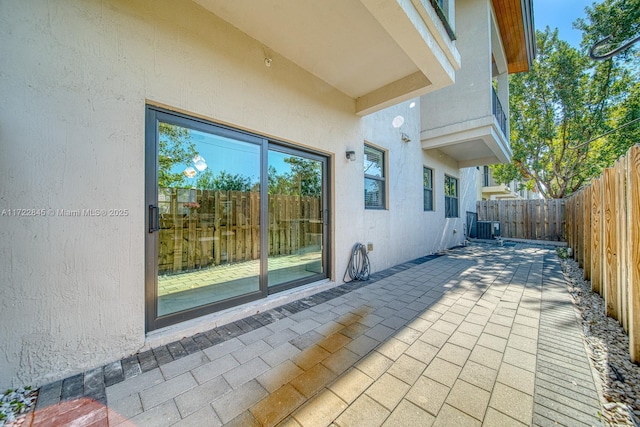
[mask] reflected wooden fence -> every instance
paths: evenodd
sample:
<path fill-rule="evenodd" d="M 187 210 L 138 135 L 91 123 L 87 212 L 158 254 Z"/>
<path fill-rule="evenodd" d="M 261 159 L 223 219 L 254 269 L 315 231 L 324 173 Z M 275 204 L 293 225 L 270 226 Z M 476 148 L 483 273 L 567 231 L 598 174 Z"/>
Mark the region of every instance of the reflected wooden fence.
<path fill-rule="evenodd" d="M 214 265 L 260 259 L 260 196 L 258 192 L 224 191 L 166 188 L 160 188 L 158 206 L 160 211 L 159 250 L 159 273 L 172 273 L 192 270 Z M 322 230 L 320 197 L 277 195 L 269 195 L 269 225 L 268 229 L 269 255 L 292 255 L 303 248 L 320 244 Z"/>
<path fill-rule="evenodd" d="M 541 240 L 559 241 L 564 240 L 565 199 L 541 199 L 537 200 L 485 200 L 477 202 L 478 221 L 500 221 L 500 233 L 502 237 Z"/>
<path fill-rule="evenodd" d="M 605 301 L 607 315 L 619 321 L 623 327 L 629 334 L 631 359 L 636 362 L 640 361 L 640 146 L 634 146 L 610 168 L 605 170 L 601 176 L 567 199 L 567 239 L 569 247 L 573 250 L 572 255 L 584 270 L 585 279 L 591 280 L 592 290 L 600 294 Z"/>

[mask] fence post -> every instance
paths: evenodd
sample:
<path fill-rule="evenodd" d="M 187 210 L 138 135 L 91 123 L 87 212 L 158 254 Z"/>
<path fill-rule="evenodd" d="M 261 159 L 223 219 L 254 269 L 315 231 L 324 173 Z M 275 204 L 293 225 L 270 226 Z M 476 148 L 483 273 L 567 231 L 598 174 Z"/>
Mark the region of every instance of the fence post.
<path fill-rule="evenodd" d="M 605 303 L 607 316 L 617 319 L 619 314 L 617 304 L 618 292 L 616 270 L 617 255 L 616 252 L 616 230 L 615 205 L 616 201 L 615 196 L 615 172 L 613 168 L 606 168 L 603 175 L 604 181 L 603 189 L 604 231 L 604 273 Z"/>
<path fill-rule="evenodd" d="M 626 225 L 627 233 L 627 272 L 630 285 L 628 298 L 629 302 L 629 349 L 631 361 L 640 362 L 640 146 L 636 145 L 630 149 L 628 155 L 626 176 L 627 180 L 626 195 L 628 200 Z"/>
<path fill-rule="evenodd" d="M 574 228 L 573 224 L 574 224 L 573 209 L 575 201 L 574 199 L 575 195 L 566 200 L 565 215 L 565 230 L 568 246 L 570 248 L 575 252 L 575 246 L 574 242 L 575 238 Z"/>
<path fill-rule="evenodd" d="M 592 207 L 591 202 L 591 185 L 587 185 L 583 190 L 584 194 L 583 213 L 584 229 L 583 233 L 584 237 L 584 261 L 583 266 L 584 270 L 584 280 L 590 280 L 591 264 L 591 211 Z"/>
<path fill-rule="evenodd" d="M 627 244 L 626 221 L 627 200 L 626 195 L 626 175 L 627 161 L 625 157 L 621 157 L 615 164 L 616 180 L 616 196 L 617 202 L 615 206 L 615 213 L 617 221 L 617 240 L 616 244 L 617 262 L 617 280 L 619 291 L 620 322 L 626 332 L 628 330 L 628 289 L 626 277 L 626 248 Z"/>
<path fill-rule="evenodd" d="M 602 256 L 602 240 L 601 236 L 602 220 L 601 206 L 602 194 L 602 177 L 592 180 L 591 211 L 591 282 L 592 290 L 602 296 L 603 295 L 602 284 Z"/>

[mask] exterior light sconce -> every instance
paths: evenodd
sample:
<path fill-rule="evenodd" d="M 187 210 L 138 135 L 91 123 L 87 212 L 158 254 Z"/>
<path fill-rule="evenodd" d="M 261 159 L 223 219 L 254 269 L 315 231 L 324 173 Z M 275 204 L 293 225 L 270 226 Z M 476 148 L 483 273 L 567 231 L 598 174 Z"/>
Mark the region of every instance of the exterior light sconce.
<path fill-rule="evenodd" d="M 401 134 L 401 138 L 403 142 L 407 143 L 411 141 L 411 140 L 407 134 L 403 132 Z"/>
<path fill-rule="evenodd" d="M 346 158 L 350 161 L 355 161 L 356 159 L 355 151 L 346 151 Z"/>

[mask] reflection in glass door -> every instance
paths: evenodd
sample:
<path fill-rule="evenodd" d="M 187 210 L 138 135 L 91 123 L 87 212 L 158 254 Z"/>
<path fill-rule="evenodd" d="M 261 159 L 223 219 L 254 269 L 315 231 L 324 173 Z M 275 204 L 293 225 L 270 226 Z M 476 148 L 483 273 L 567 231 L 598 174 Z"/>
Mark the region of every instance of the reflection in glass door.
<path fill-rule="evenodd" d="M 286 287 L 294 286 L 310 278 L 324 273 L 323 251 L 324 247 L 324 223 L 323 175 L 325 167 L 322 160 L 300 155 L 296 152 L 268 150 L 268 242 L 269 246 L 268 259 L 268 284 L 270 288 L 281 286 Z"/>
<path fill-rule="evenodd" d="M 326 228 L 327 184 L 327 158 L 268 140 L 259 136 L 153 107 L 148 107 L 146 135 L 146 204 L 148 208 L 146 250 L 146 324 L 149 331 L 264 297 L 269 294 L 322 279 L 327 278 L 327 232 Z"/>
<path fill-rule="evenodd" d="M 157 222 L 158 233 L 157 246 L 157 318 L 259 291 L 260 261 L 260 145 L 219 134 L 179 125 L 175 123 L 158 121 Z"/>

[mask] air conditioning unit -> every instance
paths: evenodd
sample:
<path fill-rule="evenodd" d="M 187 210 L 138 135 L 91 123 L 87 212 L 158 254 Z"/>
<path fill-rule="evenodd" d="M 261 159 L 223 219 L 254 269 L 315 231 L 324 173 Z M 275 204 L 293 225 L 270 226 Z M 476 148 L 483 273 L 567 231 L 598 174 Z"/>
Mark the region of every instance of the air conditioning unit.
<path fill-rule="evenodd" d="M 494 239 L 500 236 L 500 221 L 477 221 L 477 231 L 478 239 L 482 239 L 489 240 Z"/>

